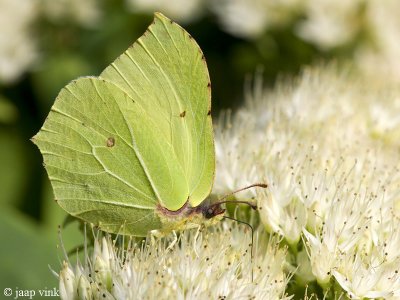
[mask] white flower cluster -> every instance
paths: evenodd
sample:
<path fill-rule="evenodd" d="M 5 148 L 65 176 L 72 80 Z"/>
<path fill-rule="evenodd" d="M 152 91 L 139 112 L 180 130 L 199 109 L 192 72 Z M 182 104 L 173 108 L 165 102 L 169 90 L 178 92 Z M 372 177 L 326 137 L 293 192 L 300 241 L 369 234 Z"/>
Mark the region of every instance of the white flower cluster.
<path fill-rule="evenodd" d="M 281 234 L 294 249 L 302 242 L 307 251 L 312 272 L 321 286 L 328 287 L 333 277 L 352 298 L 372 298 L 399 299 L 400 293 L 400 180 L 400 89 L 391 87 L 366 86 L 362 79 L 357 80 L 348 72 L 337 72 L 335 66 L 323 69 L 305 71 L 299 80 L 290 87 L 282 86 L 273 91 L 263 91 L 261 84 L 256 81 L 254 92 L 248 95 L 247 105 L 234 115 L 221 121 L 216 132 L 216 148 L 218 161 L 215 191 L 221 193 L 255 182 L 268 182 L 270 188 L 257 191 L 261 218 L 269 231 Z M 244 198 L 254 197 L 254 191 L 237 195 Z"/>
<path fill-rule="evenodd" d="M 179 237 L 179 241 L 172 249 L 168 249 L 172 239 L 159 239 L 149 243 L 135 243 L 132 239 L 118 244 L 108 236 L 95 235 L 94 250 L 89 254 L 85 248 L 85 261 L 74 266 L 70 262 L 65 262 L 59 276 L 60 282 L 60 295 L 62 299 L 119 299 L 123 300 L 138 299 L 291 299 L 284 293 L 289 279 L 283 270 L 286 252 L 278 247 L 277 238 L 268 238 L 264 231 L 255 232 L 254 256 L 251 260 L 251 233 L 246 226 L 226 223 L 201 231 L 192 230 L 183 232 Z"/>

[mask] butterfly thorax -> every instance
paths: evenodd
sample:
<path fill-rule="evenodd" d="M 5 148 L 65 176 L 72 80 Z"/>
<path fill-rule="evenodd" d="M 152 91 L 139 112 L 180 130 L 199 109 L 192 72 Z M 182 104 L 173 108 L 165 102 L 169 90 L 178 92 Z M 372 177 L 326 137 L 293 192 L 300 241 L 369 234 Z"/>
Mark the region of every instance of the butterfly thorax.
<path fill-rule="evenodd" d="M 206 227 L 217 224 L 223 217 L 223 214 L 225 211 L 220 204 L 212 201 L 211 198 L 208 198 L 199 205 L 193 208 L 188 201 L 177 211 L 172 211 L 160 205 L 157 206 L 156 212 L 160 219 L 162 224 L 162 228 L 159 231 L 164 234 L 168 234 L 173 230 L 180 231 L 192 228 L 196 228 L 200 226 L 204 226 Z"/>

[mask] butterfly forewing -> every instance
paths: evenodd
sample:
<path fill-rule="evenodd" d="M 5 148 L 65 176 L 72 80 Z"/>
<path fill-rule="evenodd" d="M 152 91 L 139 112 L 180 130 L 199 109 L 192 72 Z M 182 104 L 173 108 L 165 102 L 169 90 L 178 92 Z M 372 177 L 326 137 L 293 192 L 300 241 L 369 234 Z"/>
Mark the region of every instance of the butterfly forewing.
<path fill-rule="evenodd" d="M 155 21 L 141 38 L 99 76 L 111 81 L 128 93 L 156 124 L 161 136 L 167 140 L 171 145 L 175 154 L 175 163 L 179 165 L 183 172 L 182 178 L 171 186 L 161 186 L 165 179 L 158 175 L 157 165 L 152 166 L 154 152 L 142 151 L 144 164 L 149 165 L 149 175 L 154 183 L 162 204 L 170 210 L 176 210 L 183 206 L 188 198 L 192 206 L 197 206 L 210 193 L 213 181 L 215 161 L 212 126 L 210 112 L 211 107 L 209 77 L 204 57 L 198 45 L 186 31 L 160 14 L 156 14 Z M 171 191 L 181 184 L 185 184 L 187 188 L 187 193 L 178 198 L 171 198 Z"/>

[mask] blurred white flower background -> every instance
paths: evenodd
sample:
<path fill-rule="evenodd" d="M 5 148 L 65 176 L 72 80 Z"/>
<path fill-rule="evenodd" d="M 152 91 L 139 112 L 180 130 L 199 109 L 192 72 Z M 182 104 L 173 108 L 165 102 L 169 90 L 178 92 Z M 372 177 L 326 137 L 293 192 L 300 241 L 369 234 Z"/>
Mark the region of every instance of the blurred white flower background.
<path fill-rule="evenodd" d="M 289 28 L 297 37 L 326 52 L 343 47 L 346 52 L 346 58 L 354 60 L 358 66 L 367 72 L 376 73 L 376 68 L 388 74 L 390 79 L 399 80 L 397 55 L 400 47 L 398 10 L 400 10 L 400 3 L 395 0 L 387 0 L 383 5 L 381 1 L 373 0 L 339 1 L 327 0 L 318 1 L 308 0 L 223 0 L 219 1 L 205 0 L 174 1 L 154 0 L 125 0 L 124 9 L 133 13 L 151 13 L 159 10 L 182 24 L 197 22 L 201 17 L 208 16 L 215 19 L 221 29 L 236 37 L 253 40 L 259 39 L 270 31 L 280 28 Z M 101 1 L 92 0 L 83 2 L 72 0 L 24 0 L 18 1 L 2 0 L 0 14 L 3 29 L 0 33 L 1 43 L 1 50 L 0 78 L 3 83 L 10 83 L 18 79 L 24 72 L 29 71 L 33 63 L 40 58 L 40 48 L 37 44 L 40 37 L 40 31 L 36 30 L 34 24 L 44 17 L 57 24 L 65 21 L 72 22 L 84 27 L 101 27 L 101 17 L 108 17 Z"/>
<path fill-rule="evenodd" d="M 17 1 L 3 0 L 0 3 L 0 25 L 2 29 L 0 32 L 0 82 L 7 84 L 14 82 L 25 72 L 31 68 L 33 63 L 38 59 L 37 39 L 33 36 L 31 31 L 33 23 L 37 17 L 38 13 L 37 2 L 28 0 Z"/>
<path fill-rule="evenodd" d="M 59 285 L 62 299 L 243 299 L 400 299 L 400 1 L 357 0 L 353 1 L 334 0 L 147 0 L 104 1 L 50 0 L 0 0 L 0 144 L 1 186 L 0 236 L 4 244 L 0 257 L 0 287 L 41 288 Z M 257 201 L 257 212 L 241 207 L 236 210 L 229 208 L 231 215 L 251 224 L 254 229 L 254 242 L 251 248 L 251 232 L 248 226 L 228 220 L 215 227 L 181 233 L 177 244 L 170 250 L 171 237 L 147 242 L 112 237 L 88 231 L 84 247 L 77 259 L 73 254 L 63 254 L 57 259 L 57 225 L 61 224 L 65 215 L 52 201 L 53 196 L 42 168 L 40 155 L 28 140 L 42 123 L 59 90 L 77 76 L 96 75 L 137 38 L 151 21 L 153 11 L 160 11 L 180 24 L 192 34 L 205 53 L 212 81 L 217 168 L 213 194 L 222 195 L 255 182 L 267 182 L 270 186 L 264 190 L 253 189 L 235 195 L 236 199 Z M 62 230 L 65 253 L 78 247 L 85 239 L 75 223 Z M 48 270 L 48 263 L 59 278 Z"/>

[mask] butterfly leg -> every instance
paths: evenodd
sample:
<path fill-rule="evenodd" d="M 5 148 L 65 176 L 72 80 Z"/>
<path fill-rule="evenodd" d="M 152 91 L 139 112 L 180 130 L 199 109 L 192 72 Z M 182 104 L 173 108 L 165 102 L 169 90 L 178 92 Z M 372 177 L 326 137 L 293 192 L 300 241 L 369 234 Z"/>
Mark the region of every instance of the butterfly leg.
<path fill-rule="evenodd" d="M 166 251 L 171 250 L 172 250 L 173 246 L 174 247 L 178 240 L 178 238 L 175 230 L 172 231 L 172 232 L 174 236 L 174 238 L 167 248 Z"/>
<path fill-rule="evenodd" d="M 156 242 L 156 238 L 158 239 L 162 237 L 164 235 L 158 230 L 151 230 L 150 233 L 150 237 L 151 245 L 154 246 Z"/>
<path fill-rule="evenodd" d="M 199 255 L 197 251 L 197 240 L 199 236 L 200 233 L 204 227 L 204 225 L 202 224 L 198 224 L 197 228 L 193 241 L 193 247 L 196 257 L 199 258 Z"/>

